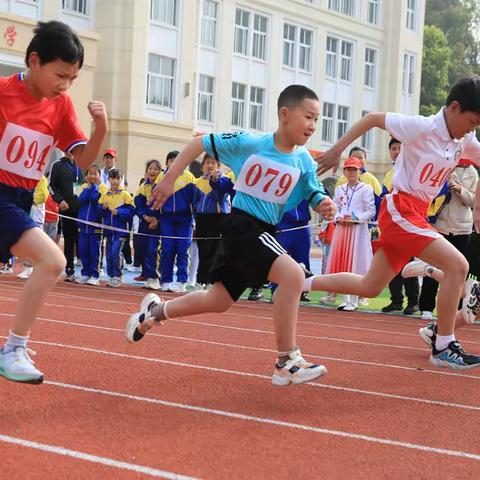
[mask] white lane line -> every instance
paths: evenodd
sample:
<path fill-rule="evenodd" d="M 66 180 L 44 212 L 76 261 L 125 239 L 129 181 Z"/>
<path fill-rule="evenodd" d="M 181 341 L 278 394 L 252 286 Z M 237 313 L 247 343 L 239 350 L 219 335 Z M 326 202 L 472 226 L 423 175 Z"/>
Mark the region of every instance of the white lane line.
<path fill-rule="evenodd" d="M 121 392 L 111 391 L 52 381 L 47 381 L 43 383 L 61 388 L 70 389 L 91 393 L 126 399 L 184 410 L 214 415 L 239 420 L 310 432 L 349 439 L 362 441 L 370 443 L 403 448 L 436 454 L 480 461 L 480 455 L 474 453 L 457 450 L 446 449 L 385 438 L 376 437 L 344 431 L 323 428 L 302 424 L 284 421 L 221 410 L 159 399 L 129 394 Z"/>
<path fill-rule="evenodd" d="M 148 475 L 154 477 L 175 480 L 195 480 L 195 477 L 190 477 L 148 467 L 107 458 L 61 447 L 37 442 L 0 434 L 0 442 L 7 443 L 29 448 L 90 462 Z M 46 382 L 52 384 L 56 384 L 53 382 Z"/>
<path fill-rule="evenodd" d="M 69 350 L 78 350 L 92 353 L 136 360 L 185 368 L 189 368 L 201 370 L 209 372 L 225 374 L 256 379 L 269 380 L 272 378 L 266 375 L 220 368 L 196 364 L 166 360 L 156 358 L 133 355 L 73 345 L 42 341 L 30 341 L 33 343 L 62 348 Z M 310 382 L 304 385 L 308 387 L 334 390 L 346 393 L 353 393 L 376 397 L 428 404 L 449 408 L 456 408 L 475 411 L 480 411 L 480 406 L 420 398 L 360 389 L 340 386 L 315 382 Z M 263 349 L 259 348 L 237 346 L 239 347 L 272 353 L 276 352 L 273 350 Z M 216 342 L 200 341 L 211 344 Z M 223 346 L 232 346 L 234 345 L 220 344 Z M 410 371 L 418 371 L 411 367 Z M 102 330 L 106 327 L 100 327 Z M 310 357 L 316 357 L 311 354 Z"/>

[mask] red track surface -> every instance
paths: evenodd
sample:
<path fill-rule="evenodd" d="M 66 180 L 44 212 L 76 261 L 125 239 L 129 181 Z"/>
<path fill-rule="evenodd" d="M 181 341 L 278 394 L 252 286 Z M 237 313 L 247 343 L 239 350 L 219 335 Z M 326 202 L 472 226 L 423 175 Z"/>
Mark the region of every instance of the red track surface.
<path fill-rule="evenodd" d="M 47 376 L 42 386 L 26 386 L 0 380 L 0 478 L 81 479 L 183 478 L 236 479 L 375 479 L 480 478 L 480 370 L 460 373 L 436 369 L 428 363 L 428 352 L 416 334 L 421 321 L 403 317 L 339 312 L 317 308 L 301 308 L 298 327 L 299 342 L 305 355 L 328 366 L 329 374 L 313 384 L 274 388 L 269 382 L 275 354 L 270 305 L 241 302 L 224 314 L 212 314 L 168 321 L 165 327 L 152 331 L 137 345 L 127 345 L 122 332 L 129 313 L 135 311 L 144 291 L 132 288 L 117 289 L 59 284 L 50 296 L 35 327 L 30 346 L 38 351 L 37 363 Z M 8 276 L 0 278 L 0 332 L 5 336 L 20 291 L 21 281 Z M 480 328 L 473 326 L 458 335 L 468 350 L 480 353 Z"/>

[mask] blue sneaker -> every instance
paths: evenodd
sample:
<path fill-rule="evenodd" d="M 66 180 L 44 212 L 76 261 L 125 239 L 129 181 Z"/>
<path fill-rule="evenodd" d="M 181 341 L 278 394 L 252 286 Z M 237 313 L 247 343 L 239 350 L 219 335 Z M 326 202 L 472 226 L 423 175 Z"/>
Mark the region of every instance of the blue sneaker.
<path fill-rule="evenodd" d="M 431 322 L 425 327 L 420 328 L 418 332 L 419 335 L 426 345 L 432 348 L 435 346 L 435 342 L 437 333 L 437 327 L 434 322 Z"/>
<path fill-rule="evenodd" d="M 464 352 L 459 342 L 457 341 L 452 341 L 445 350 L 438 351 L 434 346 L 432 349 L 432 353 L 430 357 L 430 362 L 434 365 L 441 368 L 446 367 L 456 370 L 465 370 L 474 368 L 480 366 L 480 356 L 470 355 Z"/>

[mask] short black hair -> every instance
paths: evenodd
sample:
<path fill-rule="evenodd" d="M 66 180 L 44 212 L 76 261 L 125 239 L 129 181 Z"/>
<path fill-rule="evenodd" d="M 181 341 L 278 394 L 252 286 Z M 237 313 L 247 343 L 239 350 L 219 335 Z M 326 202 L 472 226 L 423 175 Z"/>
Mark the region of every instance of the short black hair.
<path fill-rule="evenodd" d="M 84 55 L 84 48 L 79 38 L 69 26 L 59 21 L 51 21 L 47 22 L 39 22 L 34 30 L 34 35 L 29 44 L 26 51 L 25 62 L 28 68 L 29 64 L 29 57 L 32 52 L 36 52 L 40 59 L 41 65 L 58 60 L 72 64 L 79 63 L 79 68 L 83 67 Z"/>
<path fill-rule="evenodd" d="M 110 178 L 117 179 L 121 179 L 122 177 L 119 169 L 114 169 L 116 168 L 112 169 L 108 172 L 108 176 L 109 180 Z"/>
<path fill-rule="evenodd" d="M 470 75 L 472 76 L 465 77 L 456 82 L 450 91 L 446 101 L 447 108 L 453 101 L 457 101 L 460 106 L 461 112 L 470 111 L 480 113 L 480 76 L 476 75 Z"/>
<path fill-rule="evenodd" d="M 359 151 L 363 152 L 363 153 L 366 159 L 367 157 L 366 150 L 363 148 L 359 146 L 355 146 L 351 148 L 348 155 L 350 158 L 354 152 Z"/>
<path fill-rule="evenodd" d="M 179 152 L 180 151 L 174 150 L 169 152 L 166 157 L 166 161 L 171 160 L 169 159 L 174 159 L 178 156 Z"/>
<path fill-rule="evenodd" d="M 201 165 L 202 167 L 205 163 L 207 159 L 210 159 L 217 163 L 219 166 L 220 162 L 218 159 L 217 159 L 211 156 L 207 153 L 205 153 L 202 159 Z"/>
<path fill-rule="evenodd" d="M 155 159 L 150 159 L 152 160 L 147 161 L 145 169 L 145 172 L 147 172 L 147 171 L 151 165 L 156 165 L 159 170 L 161 170 L 161 165 L 160 161 L 159 161 Z"/>
<path fill-rule="evenodd" d="M 294 84 L 287 87 L 281 92 L 278 98 L 277 104 L 278 110 L 284 107 L 290 108 L 295 107 L 301 103 L 306 99 L 310 99 L 314 100 L 319 101 L 317 94 L 309 88 L 303 85 Z"/>
<path fill-rule="evenodd" d="M 98 164 L 94 164 L 96 163 L 92 164 L 88 167 L 86 171 L 87 171 L 87 173 L 92 169 L 98 170 L 96 171 L 100 174 L 101 173 L 101 169 Z"/>
<path fill-rule="evenodd" d="M 392 136 L 389 142 L 388 146 L 389 150 L 392 146 L 392 145 L 396 143 L 401 144 L 401 141 L 393 137 Z"/>

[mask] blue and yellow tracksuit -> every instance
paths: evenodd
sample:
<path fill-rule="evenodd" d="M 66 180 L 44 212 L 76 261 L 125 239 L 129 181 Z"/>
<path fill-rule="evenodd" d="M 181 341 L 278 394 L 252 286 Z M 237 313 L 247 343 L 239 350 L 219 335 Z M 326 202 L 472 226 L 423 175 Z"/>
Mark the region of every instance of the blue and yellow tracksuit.
<path fill-rule="evenodd" d="M 199 263 L 197 274 L 197 282 L 201 284 L 206 284 L 210 283 L 209 273 L 216 250 L 219 248 L 220 240 L 215 238 L 221 236 L 222 228 L 223 216 L 229 213 L 231 209 L 231 203 L 230 198 L 233 194 L 234 174 L 231 172 L 226 175 L 221 175 L 215 182 L 208 176 L 203 176 L 197 179 L 196 184 L 196 191 L 194 197 L 195 221 L 196 236 L 209 239 L 198 239 Z"/>
<path fill-rule="evenodd" d="M 101 223 L 101 216 L 99 210 L 99 201 L 102 194 L 106 193 L 107 188 L 104 184 L 96 185 L 92 185 L 85 183 L 80 187 L 79 200 L 79 211 L 77 219 L 78 220 L 79 236 L 78 252 L 82 263 L 81 276 L 99 278 L 101 251 L 102 228 L 89 225 L 82 223 L 82 220 L 97 223 Z"/>
<path fill-rule="evenodd" d="M 308 225 L 311 219 L 309 203 L 307 200 L 303 200 L 294 208 L 285 213 L 278 227 L 279 233 L 275 236 L 279 242 L 293 259 L 299 263 L 303 263 L 308 270 L 310 269 L 310 228 Z M 282 230 L 288 230 L 296 227 L 298 229 L 282 232 Z"/>
<path fill-rule="evenodd" d="M 191 244 L 191 240 L 193 227 L 193 200 L 196 188 L 195 186 L 196 180 L 192 173 L 186 170 L 176 180 L 174 186 L 174 192 L 160 209 L 160 232 L 162 236 L 162 241 L 160 262 L 161 280 L 162 283 L 171 283 L 173 280 L 173 270 L 175 259 L 177 266 L 177 281 L 184 284 L 188 278 L 188 265 L 189 261 L 188 250 Z M 155 182 L 159 183 L 167 171 L 160 173 Z M 169 237 L 182 237 L 180 238 L 167 238 Z"/>
<path fill-rule="evenodd" d="M 155 230 L 148 229 L 148 224 L 143 218 L 144 215 L 159 218 L 158 211 L 153 210 L 148 206 L 148 202 L 154 184 L 148 178 L 145 182 L 141 184 L 136 193 L 134 199 L 136 209 L 136 213 L 140 220 L 138 233 L 145 234 L 152 236 L 138 235 L 138 248 L 142 249 L 143 253 L 142 272 L 142 276 L 146 278 L 158 279 L 158 274 L 159 250 L 160 230 L 158 226 Z"/>
<path fill-rule="evenodd" d="M 101 197 L 99 201 L 99 211 L 104 225 L 122 229 L 126 229 L 127 223 L 133 216 L 135 212 L 132 196 L 122 187 L 117 190 L 108 189 Z M 128 235 L 123 232 L 119 232 L 108 229 L 104 229 L 104 235 L 107 239 L 106 246 L 107 272 L 111 278 L 117 277 L 121 277 L 121 260 L 120 255 L 123 245 Z M 117 215 L 112 214 L 111 209 L 117 209 Z"/>

